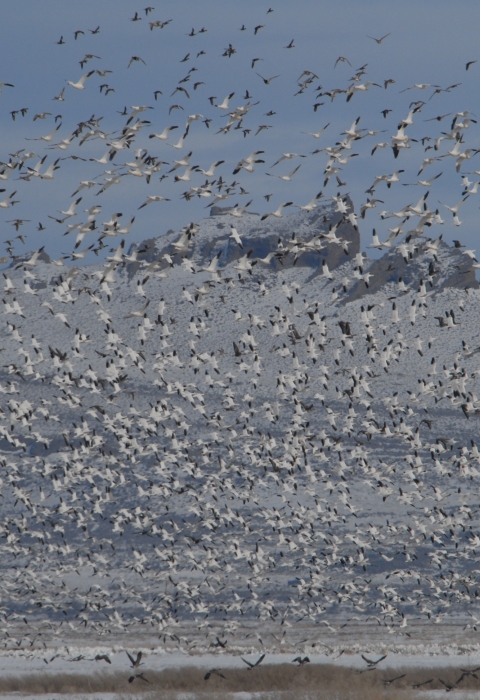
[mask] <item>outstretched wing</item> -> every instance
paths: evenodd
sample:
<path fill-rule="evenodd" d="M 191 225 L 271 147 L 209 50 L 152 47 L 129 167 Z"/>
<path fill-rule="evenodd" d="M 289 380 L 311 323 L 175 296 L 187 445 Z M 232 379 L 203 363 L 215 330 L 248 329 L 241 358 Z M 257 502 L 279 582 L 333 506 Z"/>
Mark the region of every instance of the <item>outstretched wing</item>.
<path fill-rule="evenodd" d="M 258 666 L 263 660 L 265 658 L 265 654 L 262 654 L 259 658 L 255 663 L 253 666 L 254 667 Z"/>

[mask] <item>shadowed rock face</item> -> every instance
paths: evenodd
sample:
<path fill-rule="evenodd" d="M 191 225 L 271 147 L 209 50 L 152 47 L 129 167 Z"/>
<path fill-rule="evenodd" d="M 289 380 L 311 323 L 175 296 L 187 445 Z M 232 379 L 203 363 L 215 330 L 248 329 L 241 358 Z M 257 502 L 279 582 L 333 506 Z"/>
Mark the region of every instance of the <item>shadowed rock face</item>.
<path fill-rule="evenodd" d="M 197 269 L 206 266 L 220 252 L 219 270 L 251 251 L 250 259 L 261 258 L 292 245 L 292 238 L 300 243 L 309 241 L 323 233 L 328 233 L 330 227 L 338 225 L 336 235 L 348 244 L 348 255 L 339 244 L 327 244 L 319 251 L 299 252 L 296 258 L 291 254 L 279 259 L 273 256 L 268 267 L 273 271 L 293 267 L 312 269 L 309 282 L 321 274 L 322 262 L 326 261 L 329 269 L 333 270 L 352 259 L 360 250 L 360 236 L 358 230 L 347 220 L 342 220 L 343 215 L 335 210 L 333 205 L 319 207 L 315 212 L 293 212 L 279 219 L 271 217 L 262 222 L 258 213 L 246 213 L 239 219 L 229 215 L 230 208 L 212 207 L 210 217 L 195 225 L 188 254 Z M 426 238 L 419 237 L 413 241 L 417 246 L 407 261 L 398 248 L 388 251 L 379 259 L 372 261 L 366 259 L 363 272 L 371 275 L 367 285 L 362 279 L 353 285 L 342 301 L 346 303 L 374 293 L 388 284 L 392 284 L 392 293 L 396 293 L 396 286 L 401 279 L 408 287 L 417 288 L 424 281 L 428 290 L 434 287 L 437 292 L 447 287 L 460 288 L 478 288 L 472 261 L 458 249 L 441 242 L 438 249 L 437 262 L 432 261 L 432 254 L 425 252 L 427 242 Z M 169 231 L 165 236 L 148 239 L 135 246 L 139 251 L 138 260 L 149 263 L 158 262 L 158 270 L 169 266 L 164 256 L 168 255 L 178 264 L 180 257 L 172 243 L 179 240 L 180 232 Z M 243 251 L 230 236 L 231 226 L 237 228 L 243 242 Z M 137 272 L 141 263 L 131 263 L 126 267 L 130 280 Z M 346 204 L 353 210 L 352 202 L 348 199 Z"/>
<path fill-rule="evenodd" d="M 471 258 L 462 254 L 461 250 L 442 242 L 439 247 L 438 256 L 438 262 L 432 261 L 431 255 L 424 255 L 426 240 L 417 238 L 418 247 L 408 263 L 397 249 L 388 252 L 381 258 L 365 265 L 364 272 L 368 271 L 372 275 L 368 283 L 368 288 L 363 280 L 359 280 L 344 298 L 343 303 L 351 302 L 364 296 L 373 294 L 389 283 L 397 285 L 401 278 L 406 285 L 415 289 L 424 281 L 428 291 L 433 285 L 437 293 L 447 287 L 464 289 L 469 288 L 477 289 L 480 285 L 476 279 Z"/>
<path fill-rule="evenodd" d="M 212 207 L 210 218 L 201 222 L 193 238 L 191 251 L 188 255 L 197 265 L 204 266 L 216 255 L 221 252 L 218 266 L 222 267 L 237 259 L 251 250 L 251 258 L 264 258 L 271 252 L 277 252 L 280 246 L 285 248 L 294 236 L 299 242 L 308 241 L 322 233 L 327 233 L 330 226 L 334 226 L 342 220 L 342 213 L 334 211 L 332 206 L 324 206 L 313 212 L 297 212 L 286 215 L 281 219 L 269 218 L 262 222 L 259 214 L 247 213 L 239 220 L 229 215 L 230 208 Z M 328 244 L 319 252 L 300 252 L 294 264 L 298 267 L 311 267 L 315 271 L 320 268 L 323 260 L 327 260 L 330 269 L 334 269 L 353 257 L 360 249 L 360 237 L 358 231 L 348 222 L 342 222 L 337 229 L 337 236 L 348 243 L 348 256 L 338 244 Z M 166 253 L 178 262 L 178 256 L 172 243 L 179 238 L 179 232 L 170 232 L 161 238 L 144 240 L 139 247 L 143 252 L 139 253 L 138 259 L 149 263 L 159 259 L 163 268 L 166 264 L 162 258 Z M 243 252 L 230 236 L 231 226 L 238 228 L 243 242 Z M 290 255 L 283 260 L 283 267 L 292 267 L 294 263 L 294 256 Z M 139 267 L 137 262 L 128 266 L 129 277 L 133 276 Z M 269 264 L 272 270 L 279 269 L 282 264 L 274 257 Z M 347 204 L 352 208 L 350 199 Z"/>

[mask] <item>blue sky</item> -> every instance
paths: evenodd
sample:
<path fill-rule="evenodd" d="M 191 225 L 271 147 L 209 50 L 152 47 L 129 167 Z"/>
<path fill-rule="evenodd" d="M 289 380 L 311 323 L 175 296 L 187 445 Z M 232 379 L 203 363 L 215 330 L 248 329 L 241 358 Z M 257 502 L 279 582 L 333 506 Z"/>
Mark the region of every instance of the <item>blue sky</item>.
<path fill-rule="evenodd" d="M 435 137 L 449 129 L 453 113 L 466 110 L 480 116 L 479 96 L 480 52 L 478 48 L 479 2 L 456 3 L 425 0 L 414 2 L 233 2 L 222 0 L 161 2 L 146 16 L 143 3 L 108 0 L 71 2 L 25 0 L 2 7 L 1 80 L 16 85 L 0 92 L 1 161 L 23 148 L 38 155 L 27 162 L 32 168 L 39 158 L 48 155 L 41 172 L 58 157 L 76 156 L 60 162 L 54 180 L 18 181 L 17 169 L 0 185 L 20 203 L 0 211 L 3 242 L 17 235 L 9 220 L 30 219 L 20 228 L 26 242 L 14 241 L 15 255 L 44 245 L 53 257 L 72 251 L 75 233 L 65 237 L 66 226 L 47 218 L 67 209 L 81 180 L 103 181 L 105 167 L 87 159 L 101 157 L 108 149 L 108 139 L 89 140 L 81 147 L 77 138 L 66 151 L 50 150 L 44 141 L 26 141 L 49 133 L 60 122 L 59 138 L 67 138 L 79 122 L 96 115 L 104 132 L 116 138 L 127 121 L 119 112 L 134 105 L 153 106 L 140 116 L 150 121 L 135 138 L 130 150 L 119 151 L 112 162 L 124 173 L 123 163 L 134 160 L 133 151 L 142 148 L 167 163 L 193 150 L 191 163 L 206 169 L 216 160 L 226 161 L 214 173 L 228 183 L 239 183 L 226 205 L 243 204 L 253 198 L 251 209 L 264 214 L 287 200 L 303 205 L 322 189 L 326 199 L 339 191 L 334 178 L 323 188 L 323 173 L 328 157 L 325 151 L 312 156 L 312 151 L 339 142 L 342 132 L 360 115 L 359 127 L 382 132 L 355 142 L 352 152 L 359 153 L 339 173 L 358 211 L 375 176 L 404 168 L 401 183 L 414 182 L 423 157 L 443 155 L 454 143 L 444 140 L 438 152 L 423 150 L 433 142 L 415 143 L 395 160 L 389 147 L 370 154 L 375 143 L 388 141 L 413 100 L 427 100 L 407 132 L 412 138 Z M 209 199 L 195 198 L 187 203 L 181 196 L 189 187 L 204 184 L 205 176 L 193 173 L 191 183 L 174 183 L 172 174 L 160 181 L 171 167 L 166 165 L 150 180 L 122 175 L 120 184 L 97 196 L 98 187 L 83 191 L 78 215 L 66 223 L 85 220 L 84 209 L 98 203 L 103 209 L 96 222 L 108 221 L 113 212 L 123 212 L 122 223 L 136 217 L 126 244 L 177 229 L 208 214 Z M 473 193 L 461 208 L 462 227 L 453 227 L 451 215 L 438 201 L 453 205 L 462 199 L 462 183 L 449 156 L 425 168 L 424 177 L 444 173 L 431 187 L 429 208 L 439 207 L 446 223 L 427 232 L 434 237 L 458 238 L 474 249 L 479 205 Z M 374 196 L 385 201 L 360 224 L 363 247 L 370 243 L 372 226 L 377 228 L 383 240 L 397 220 L 379 220 L 380 209 L 395 211 L 420 198 L 426 188 L 378 185 Z M 245 90 L 252 95 L 252 106 L 242 125 L 251 132 L 216 133 L 227 122 L 226 112 L 211 105 L 208 98 L 215 95 L 217 103 L 233 91 L 232 108 L 245 104 Z M 347 89 L 355 70 L 367 63 L 363 79 L 381 84 L 346 101 L 344 96 L 315 98 L 315 87 Z M 266 151 L 253 173 L 232 174 L 235 164 L 255 150 Z M 183 151 L 172 148 L 183 131 L 188 114 L 199 114 L 211 120 L 209 130 L 201 119 L 192 123 Z M 114 72 L 87 79 L 85 90 L 76 91 L 67 84 L 93 68 Z M 459 87 L 429 99 L 434 89 L 400 91 L 416 83 Z M 319 76 L 304 93 L 296 96 L 299 75 L 306 69 Z M 465 148 L 480 146 L 477 124 L 464 131 Z M 169 125 L 178 125 L 167 142 L 147 137 Z M 309 157 L 289 160 L 270 168 L 283 152 L 295 152 Z M 283 176 L 300 163 L 301 167 L 289 183 L 267 175 L 269 171 Z M 462 173 L 480 169 L 480 154 L 462 165 Z M 171 199 L 137 210 L 149 194 Z M 301 132 L 315 132 L 327 123 L 331 124 L 319 141 Z M 148 22 L 172 20 L 167 26 L 150 30 Z M 97 55 L 82 69 L 78 63 L 87 53 Z M 103 82 L 115 89 L 107 97 L 99 91 Z M 12 120 L 11 111 L 28 108 L 27 114 Z M 380 45 L 368 37 L 391 33 Z M 97 241 L 97 232 L 85 236 L 85 246 Z M 221 56 L 230 43 L 236 51 L 230 58 Z M 180 92 L 170 95 L 179 84 L 188 90 L 190 98 Z M 132 55 L 141 57 L 147 65 L 139 61 L 126 68 Z M 267 78 L 280 75 L 266 86 L 256 72 Z M 53 115 L 33 121 L 34 115 L 46 111 Z M 442 122 L 423 120 L 450 113 Z M 65 87 L 64 102 L 52 100 Z M 344 61 L 333 67 L 339 55 L 349 59 L 351 67 Z M 106 240 L 116 248 L 120 236 Z M 255 137 L 259 125 L 270 126 Z M 467 72 L 464 64 L 479 59 Z M 192 28 L 207 31 L 188 36 Z M 385 79 L 396 80 L 384 90 Z M 36 231 L 39 220 L 47 230 Z M 293 38 L 295 48 L 284 49 Z M 382 109 L 392 110 L 384 120 Z M 168 113 L 172 104 L 183 106 Z M 315 102 L 325 103 L 314 112 Z M 252 58 L 261 59 L 251 68 Z M 131 21 L 137 11 L 140 21 Z M 163 93 L 154 99 L 155 89 Z"/>

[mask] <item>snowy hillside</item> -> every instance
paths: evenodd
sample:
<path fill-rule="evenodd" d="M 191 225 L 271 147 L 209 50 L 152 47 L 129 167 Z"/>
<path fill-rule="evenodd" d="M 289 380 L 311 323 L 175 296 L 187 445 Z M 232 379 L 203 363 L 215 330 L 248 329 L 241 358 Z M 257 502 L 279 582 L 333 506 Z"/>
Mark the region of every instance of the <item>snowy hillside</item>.
<path fill-rule="evenodd" d="M 412 639 L 427 639 L 434 624 L 467 626 L 474 636 L 479 613 L 476 559 L 480 538 L 478 491 L 479 465 L 479 293 L 470 256 L 438 240 L 415 236 L 373 262 L 360 253 L 358 231 L 343 219 L 339 204 L 275 220 L 248 213 L 237 219 L 220 210 L 199 224 L 112 254 L 106 265 L 67 267 L 29 257 L 4 271 L 1 392 L 2 563 L 1 604 L 7 648 L 66 641 L 81 633 L 110 640 L 127 630 L 200 649 L 225 639 L 243 649 L 260 635 L 267 649 L 306 638 L 314 640 L 363 627 Z"/>

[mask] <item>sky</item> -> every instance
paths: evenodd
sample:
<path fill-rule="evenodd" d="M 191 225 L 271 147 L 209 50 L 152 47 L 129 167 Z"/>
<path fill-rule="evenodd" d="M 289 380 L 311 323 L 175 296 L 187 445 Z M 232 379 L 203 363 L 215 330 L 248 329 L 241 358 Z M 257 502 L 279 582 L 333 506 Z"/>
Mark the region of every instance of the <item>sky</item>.
<path fill-rule="evenodd" d="M 113 213 L 121 213 L 121 227 L 135 217 L 125 246 L 183 227 L 208 215 L 221 176 L 227 187 L 236 182 L 224 206 L 251 204 L 248 209 L 263 215 L 285 202 L 303 206 L 322 190 L 325 202 L 338 192 L 350 195 L 357 215 L 376 176 L 404 170 L 389 190 L 383 181 L 376 186 L 374 197 L 382 201 L 358 223 L 363 247 L 372 257 L 380 253 L 369 248 L 373 227 L 384 241 L 401 219 L 379 217 L 380 211 L 395 212 L 419 200 L 427 190 L 425 186 L 412 186 L 424 157 L 440 158 L 425 168 L 422 178 L 442 174 L 429 188 L 428 205 L 433 212 L 437 207 L 445 223 L 425 230 L 425 235 L 459 241 L 475 249 L 479 203 L 473 192 L 458 210 L 462 226 L 455 226 L 448 208 L 462 201 L 462 175 L 468 172 L 471 183 L 480 180 L 480 154 L 471 153 L 457 174 L 453 157 L 445 155 L 455 141 L 443 140 L 436 151 L 432 147 L 437 137 L 450 130 L 454 115 L 465 110 L 480 116 L 478 28 L 480 24 L 480 2 L 453 3 L 436 0 L 409 1 L 275 2 L 214 0 L 161 2 L 146 14 L 146 3 L 112 0 L 72 2 L 25 0 L 2 7 L 1 81 L 13 84 L 0 92 L 0 160 L 7 164 L 20 149 L 35 154 L 22 169 L 3 169 L 0 199 L 14 192 L 15 206 L 0 208 L 1 244 L 16 256 L 43 246 L 52 257 L 69 256 L 74 248 L 77 231 L 67 232 L 67 225 L 86 222 L 85 208 L 102 206 L 96 217 L 97 230 L 87 233 L 77 250 L 97 247 L 100 232 Z M 325 186 L 324 170 L 330 156 L 322 149 L 343 140 L 342 132 L 358 118 L 362 137 L 345 154 L 357 154 L 339 167 L 340 187 L 333 176 Z M 212 162 L 223 161 L 210 179 L 212 196 L 184 198 L 185 191 L 205 184 L 206 175 L 193 171 L 190 182 L 173 181 L 185 168 L 169 173 L 174 162 L 192 151 L 189 163 L 207 171 Z M 105 164 L 90 161 L 112 151 L 111 142 L 119 138 L 134 105 L 150 107 L 133 119 L 147 120 L 130 144 Z M 407 116 L 412 101 L 425 100 L 406 132 L 415 141 L 395 159 L 390 145 L 399 121 Z M 126 174 L 138 148 L 165 164 L 149 179 Z M 79 145 L 86 130 L 63 150 L 53 147 L 95 114 L 101 133 Z M 251 103 L 240 129 L 221 130 L 228 122 L 228 111 L 217 107 L 231 92 L 230 110 Z M 376 83 L 347 102 L 345 94 L 320 95 L 335 88 L 347 90 L 360 66 L 366 66 L 357 84 Z M 34 177 L 19 180 L 45 155 L 41 173 L 59 157 L 53 180 Z M 107 249 L 86 252 L 84 262 L 96 262 L 123 239 L 120 234 L 103 239 Z M 472 123 L 463 132 L 462 150 L 480 147 L 478 124 Z M 232 173 L 240 159 L 260 150 L 254 172 Z M 113 72 L 89 77 L 82 91 L 67 85 L 93 69 Z M 100 194 L 107 169 L 121 175 L 119 182 Z M 172 148 L 184 132 L 188 115 L 203 115 L 191 124 L 182 149 Z M 71 203 L 81 196 L 76 215 L 60 223 Z M 407 89 L 416 84 L 446 87 L 460 83 L 449 91 L 434 94 L 435 87 Z M 318 76 L 302 90 L 300 76 L 305 70 Z M 167 141 L 148 137 L 175 125 Z M 139 209 L 150 194 L 168 198 Z M 99 184 L 73 195 L 82 180 Z M 51 142 L 36 140 L 61 125 Z M 300 168 L 287 183 L 276 176 L 289 174 L 299 164 Z M 299 155 L 273 166 L 284 152 Z M 310 136 L 329 124 L 319 140 Z M 377 142 L 390 144 L 370 154 Z M 79 62 L 88 54 L 93 54 L 82 69 Z M 231 56 L 222 55 L 230 45 L 235 49 Z M 169 22 L 160 29 L 149 22 Z M 65 88 L 63 101 L 53 100 Z M 114 89 L 105 96 L 103 83 Z M 25 221 L 16 232 L 15 220 Z M 141 59 L 128 66 L 133 55 Z M 385 89 L 384 80 L 395 80 Z"/>

